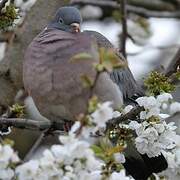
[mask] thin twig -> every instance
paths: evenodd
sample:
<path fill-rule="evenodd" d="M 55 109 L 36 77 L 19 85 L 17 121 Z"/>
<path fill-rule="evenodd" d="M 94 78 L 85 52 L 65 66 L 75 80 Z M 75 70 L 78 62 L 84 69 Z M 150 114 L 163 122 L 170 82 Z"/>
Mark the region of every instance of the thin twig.
<path fill-rule="evenodd" d="M 122 53 L 125 58 L 127 58 L 126 51 L 126 41 L 128 33 L 127 32 L 127 16 L 126 5 L 127 1 L 125 0 L 118 0 L 118 1 L 121 5 L 121 9 L 120 7 L 121 11 L 122 25 L 122 30 L 121 43 L 120 41 L 121 45 L 121 49 L 120 47 Z"/>
<path fill-rule="evenodd" d="M 33 145 L 24 158 L 24 162 L 28 161 L 32 156 L 33 154 L 37 149 L 41 143 L 43 139 L 45 136 L 45 132 L 41 133 L 41 134 Z"/>

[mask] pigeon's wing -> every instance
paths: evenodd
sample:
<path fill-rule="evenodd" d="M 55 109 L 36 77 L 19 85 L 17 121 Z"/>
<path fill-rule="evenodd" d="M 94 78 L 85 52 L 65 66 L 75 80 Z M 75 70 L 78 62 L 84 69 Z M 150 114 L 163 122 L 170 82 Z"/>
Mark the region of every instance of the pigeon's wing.
<path fill-rule="evenodd" d="M 141 96 L 145 94 L 144 93 L 140 86 L 137 84 L 134 78 L 132 73 L 129 68 L 130 67 L 123 67 L 125 68 L 114 69 L 112 73 L 110 75 L 111 79 L 118 85 L 120 89 L 123 94 L 124 99 L 125 103 L 135 95 L 137 96 Z M 99 47 L 109 48 L 113 48 L 114 50 L 114 47 L 108 39 L 101 34 L 95 31 L 83 31 L 83 33 L 91 36 L 95 37 L 97 41 Z M 120 59 L 124 61 L 126 61 L 126 60 L 119 51 L 116 50 L 117 53 L 116 53 L 119 58 Z"/>

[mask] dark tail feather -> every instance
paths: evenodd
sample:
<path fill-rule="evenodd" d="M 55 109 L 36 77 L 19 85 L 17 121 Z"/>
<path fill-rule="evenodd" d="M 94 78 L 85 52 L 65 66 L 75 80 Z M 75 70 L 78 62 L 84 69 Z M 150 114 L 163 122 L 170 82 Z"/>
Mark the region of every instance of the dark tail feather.
<path fill-rule="evenodd" d="M 144 155 L 140 154 L 132 144 L 128 144 L 128 148 L 125 150 L 125 154 L 126 162 L 123 164 L 126 170 L 134 179 L 139 180 L 147 180 L 148 177 L 153 173 L 157 173 L 162 171 L 166 169 L 168 166 L 167 162 L 163 155 L 159 155 L 158 157 L 149 158 L 146 154 Z"/>

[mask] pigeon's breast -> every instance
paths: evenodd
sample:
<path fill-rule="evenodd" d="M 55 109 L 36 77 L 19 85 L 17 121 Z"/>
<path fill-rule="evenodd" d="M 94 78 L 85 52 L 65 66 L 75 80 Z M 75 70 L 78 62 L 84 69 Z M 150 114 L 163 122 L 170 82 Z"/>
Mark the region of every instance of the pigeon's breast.
<path fill-rule="evenodd" d="M 45 31 L 39 34 L 32 42 L 28 48 L 25 55 L 25 60 L 23 66 L 23 77 L 25 89 L 27 90 L 32 97 L 41 113 L 46 115 L 54 112 L 46 112 L 49 111 L 43 106 L 61 107 L 62 110 L 66 109 L 69 114 L 75 114 L 80 113 L 84 110 L 86 106 L 89 93 L 89 88 L 83 86 L 82 77 L 88 76 L 92 81 L 94 80 L 96 75 L 96 71 L 94 68 L 94 63 L 98 63 L 99 60 L 97 48 L 92 38 L 80 34 L 76 35 L 70 33 L 62 32 L 58 30 L 52 30 L 50 31 Z M 82 59 L 77 57 L 82 54 L 87 54 L 90 56 L 84 56 Z M 76 103 L 81 104 L 75 110 L 72 106 L 77 106 Z"/>

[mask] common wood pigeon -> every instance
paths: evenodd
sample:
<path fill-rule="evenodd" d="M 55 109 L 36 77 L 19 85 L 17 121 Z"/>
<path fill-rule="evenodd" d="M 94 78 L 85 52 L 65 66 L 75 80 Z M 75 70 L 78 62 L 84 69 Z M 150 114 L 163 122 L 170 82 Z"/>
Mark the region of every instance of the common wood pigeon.
<path fill-rule="evenodd" d="M 23 66 L 23 79 L 25 88 L 33 99 L 38 109 L 42 115 L 53 121 L 59 121 L 61 120 L 70 121 L 74 120 L 79 113 L 85 113 L 87 106 L 87 102 L 90 93 L 90 89 L 82 85 L 81 76 L 86 75 L 94 81 L 97 73 L 92 65 L 99 62 L 98 47 L 114 48 L 110 42 L 103 36 L 96 32 L 80 32 L 80 26 L 82 19 L 79 11 L 73 7 L 62 7 L 57 12 L 55 16 L 46 29 L 41 32 L 32 42 L 27 49 Z M 115 108 L 123 104 L 123 97 L 125 101 L 132 98 L 134 94 L 141 95 L 143 94 L 141 90 L 138 86 L 129 68 L 128 68 L 114 70 L 110 75 L 107 73 L 102 73 L 98 79 L 93 93 L 100 97 L 101 102 L 109 100 L 113 102 Z M 156 158 L 149 158 L 145 155 L 140 155 L 134 147 L 130 148 L 126 153 L 126 161 L 125 168 L 136 180 L 144 180 L 154 172 L 158 172 L 161 171 L 167 167 L 167 163 L 163 156 L 160 156 Z M 78 62 L 74 61 L 72 57 L 83 52 L 90 54 L 90 58 L 88 57 L 78 60 Z M 116 52 L 120 60 L 125 60 L 120 53 Z"/>
<path fill-rule="evenodd" d="M 31 43 L 27 49 L 23 66 L 23 79 L 25 88 L 33 99 L 40 113 L 44 116 L 52 121 L 74 121 L 80 113 L 85 113 L 87 109 L 87 103 L 91 93 L 91 88 L 83 86 L 82 77 L 88 77 L 92 82 L 95 81 L 97 71 L 95 70 L 94 63 L 99 64 L 99 53 L 97 44 L 95 38 L 86 35 L 82 33 L 77 33 L 79 30 L 77 26 L 81 22 L 81 18 L 77 9 L 70 7 L 62 7 L 58 12 L 55 17 L 45 30 L 42 31 Z M 115 109 L 123 105 L 123 101 L 122 94 L 116 83 L 113 82 L 108 73 L 104 72 L 100 74 L 92 93 L 97 96 L 101 102 L 112 101 Z M 84 57 L 83 59 L 75 60 L 72 58 L 84 53 L 91 55 L 88 57 Z"/>

